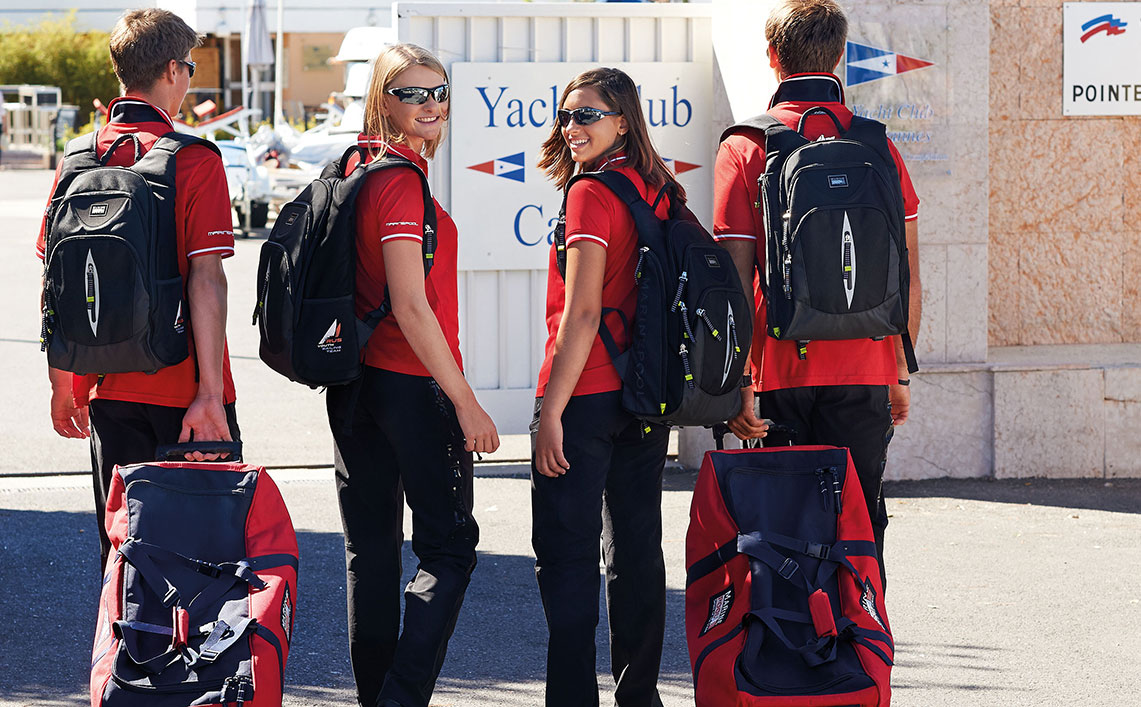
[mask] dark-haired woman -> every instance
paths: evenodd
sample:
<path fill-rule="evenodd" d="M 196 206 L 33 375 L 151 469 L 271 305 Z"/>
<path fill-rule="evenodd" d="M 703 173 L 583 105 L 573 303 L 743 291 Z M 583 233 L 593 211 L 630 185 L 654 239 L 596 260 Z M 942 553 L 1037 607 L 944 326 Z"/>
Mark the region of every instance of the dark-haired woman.
<path fill-rule="evenodd" d="M 330 387 L 327 403 L 336 449 L 336 480 L 345 536 L 350 654 L 360 704 L 365 707 L 427 707 L 476 559 L 478 528 L 472 514 L 472 452 L 494 452 L 499 443 L 494 423 L 478 404 L 463 375 L 458 343 L 457 232 L 454 222 L 433 199 L 437 222 L 437 245 L 429 277 L 424 276 L 422 249 L 425 205 L 420 176 L 411 168 L 387 168 L 368 175 L 357 199 L 357 314 L 362 317 L 380 305 L 387 285 L 393 314 L 381 321 L 364 351 L 365 372 L 358 392 Z M 384 49 L 376 60 L 365 108 L 365 130 L 360 143 L 374 160 L 391 154 L 407 159 L 426 174 L 427 162 L 441 141 L 448 114 L 448 79 L 444 67 L 425 49 L 403 43 Z M 412 547 L 419 560 L 418 572 L 407 587 L 402 634 L 400 604 L 402 513 L 405 500 L 412 511 Z"/>
<path fill-rule="evenodd" d="M 609 310 L 620 310 L 632 322 L 636 295 L 637 235 L 630 212 L 613 192 L 596 180 L 578 180 L 566 194 L 566 280 L 557 270 L 555 248 L 551 251 L 547 299 L 548 338 L 538 384 L 532 432 L 533 545 L 537 556 L 537 575 L 549 630 L 546 695 L 547 707 L 599 705 L 595 640 L 598 612 L 600 535 L 605 562 L 612 672 L 617 682 L 615 700 L 620 707 L 660 707 L 657 685 L 665 624 L 665 575 L 661 541 L 661 486 L 669 428 L 642 424 L 621 408 L 621 380 L 598 334 L 600 322 L 606 324 L 620 350 L 628 348 L 628 337 L 620 316 Z M 563 189 L 578 171 L 620 170 L 651 203 L 664 185 L 671 182 L 682 200 L 684 192 L 651 144 L 634 82 L 620 70 L 603 68 L 579 74 L 563 91 L 557 122 L 543 147 L 539 166 Z M 656 213 L 665 218 L 669 199 L 662 200 Z"/>

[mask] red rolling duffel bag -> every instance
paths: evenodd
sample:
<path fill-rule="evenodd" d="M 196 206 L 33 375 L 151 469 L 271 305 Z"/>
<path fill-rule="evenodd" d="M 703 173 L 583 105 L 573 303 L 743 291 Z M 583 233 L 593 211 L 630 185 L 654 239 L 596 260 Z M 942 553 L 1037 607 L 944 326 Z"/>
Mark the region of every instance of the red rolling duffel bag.
<path fill-rule="evenodd" d="M 90 687 L 92 707 L 170 707 L 211 706 L 280 707 L 297 595 L 298 551 L 294 529 L 278 488 L 263 468 L 238 462 L 196 463 L 181 461 L 144 463 L 115 469 L 108 498 L 106 521 L 112 547 L 103 581 L 92 658 Z M 182 458 L 187 451 L 230 452 L 235 460 L 241 455 L 239 443 L 192 443 L 159 448 L 158 459 Z"/>
<path fill-rule="evenodd" d="M 890 705 L 890 677 L 894 648 L 883 598 L 883 589 L 870 521 L 854 467 L 847 449 L 819 446 L 711 451 L 704 458 L 693 496 L 687 542 L 686 632 L 693 673 L 697 707 L 786 707 L 837 705 L 874 707 Z"/>

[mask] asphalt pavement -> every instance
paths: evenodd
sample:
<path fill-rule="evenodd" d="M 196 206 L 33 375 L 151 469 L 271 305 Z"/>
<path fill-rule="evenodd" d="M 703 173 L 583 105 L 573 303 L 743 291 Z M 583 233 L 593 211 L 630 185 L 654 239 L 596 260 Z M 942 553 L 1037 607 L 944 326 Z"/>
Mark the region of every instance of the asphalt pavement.
<path fill-rule="evenodd" d="M 888 484 L 890 523 L 887 536 L 888 610 L 898 649 L 893 677 L 894 705 L 907 707 L 982 706 L 1141 705 L 1141 480 L 946 480 Z M 99 579 L 86 445 L 54 436 L 47 415 L 48 388 L 38 344 L 37 288 L 40 272 L 31 247 L 51 175 L 44 171 L 0 171 L 0 298 L 0 361 L 6 374 L 0 419 L 0 705 L 87 705 L 86 685 Z M 297 615 L 284 706 L 355 705 L 346 645 L 343 547 L 329 463 L 330 445 L 319 394 L 282 381 L 256 359 L 256 336 L 248 322 L 259 238 L 238 241 L 236 257 L 226 263 L 231 285 L 229 338 L 247 458 L 266 464 L 281 487 L 298 533 L 302 559 Z M 533 571 L 527 472 L 525 438 L 512 437 L 502 452 L 477 468 L 475 512 L 481 527 L 480 557 L 432 705 L 465 707 L 541 705 L 546 630 Z M 663 504 L 668 594 L 668 624 L 660 687 L 665 707 L 693 704 L 683 627 L 684 537 L 695 474 L 673 467 L 667 475 Z M 601 704 L 612 704 L 604 618 L 598 633 Z M 412 575 L 416 561 L 405 542 L 405 574 Z"/>

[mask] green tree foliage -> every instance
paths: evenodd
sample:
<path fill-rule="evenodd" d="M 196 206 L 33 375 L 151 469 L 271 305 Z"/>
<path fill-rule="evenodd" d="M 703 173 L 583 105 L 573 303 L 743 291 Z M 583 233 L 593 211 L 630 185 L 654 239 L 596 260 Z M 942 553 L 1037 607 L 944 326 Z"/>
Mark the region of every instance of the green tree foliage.
<path fill-rule="evenodd" d="M 14 25 L 6 20 L 0 30 L 0 84 L 40 84 L 60 87 L 64 102 L 79 106 L 82 123 L 93 108 L 93 99 L 99 98 L 105 105 L 119 94 L 119 85 L 111 66 L 108 45 L 109 33 L 96 31 L 81 31 L 77 28 L 76 11 L 72 10 L 64 15 L 47 15 L 35 25 Z"/>

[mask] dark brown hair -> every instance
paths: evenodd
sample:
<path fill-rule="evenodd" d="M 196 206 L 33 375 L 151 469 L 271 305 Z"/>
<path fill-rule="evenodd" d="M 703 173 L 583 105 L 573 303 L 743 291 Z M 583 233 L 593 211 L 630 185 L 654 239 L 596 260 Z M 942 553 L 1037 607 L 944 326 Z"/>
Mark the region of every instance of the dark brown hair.
<path fill-rule="evenodd" d="M 427 50 L 414 44 L 404 43 L 385 47 L 375 61 L 365 104 L 363 126 L 365 135 L 377 137 L 390 144 L 403 143 L 406 136 L 400 132 L 384 112 L 384 101 L 387 95 L 386 91 L 400 74 L 413 66 L 423 66 L 440 74 L 446 84 L 449 80 L 447 71 L 440 61 Z M 423 152 L 425 158 L 432 158 L 445 136 L 447 122 L 437 139 L 425 142 Z M 445 108 L 440 112 L 446 122 L 450 111 Z"/>
<path fill-rule="evenodd" d="M 626 121 L 627 131 L 607 154 L 624 150 L 627 158 L 626 165 L 634 169 L 644 180 L 648 186 L 660 187 L 669 182 L 676 186 L 679 202 L 685 202 L 685 191 L 673 173 L 666 165 L 653 146 L 642 110 L 637 87 L 631 78 L 621 70 L 613 68 L 598 68 L 584 72 L 571 81 L 563 91 L 559 104 L 560 110 L 573 90 L 585 87 L 594 87 L 606 104 L 603 108 L 619 111 Z M 541 147 L 538 166 L 563 190 L 577 170 L 558 121 L 555 121 L 550 134 Z"/>
<path fill-rule="evenodd" d="M 834 70 L 844 51 L 848 28 L 848 22 L 843 10 L 835 0 L 786 0 L 773 9 L 766 22 L 765 35 L 771 49 L 775 54 L 785 75 L 808 73 L 828 73 Z"/>
<path fill-rule="evenodd" d="M 183 60 L 190 51 L 201 44 L 202 38 L 177 15 L 167 10 L 149 8 L 128 11 L 119 18 L 110 35 L 109 47 L 113 68 L 124 92 L 149 90 L 162 75 L 171 60 Z"/>

